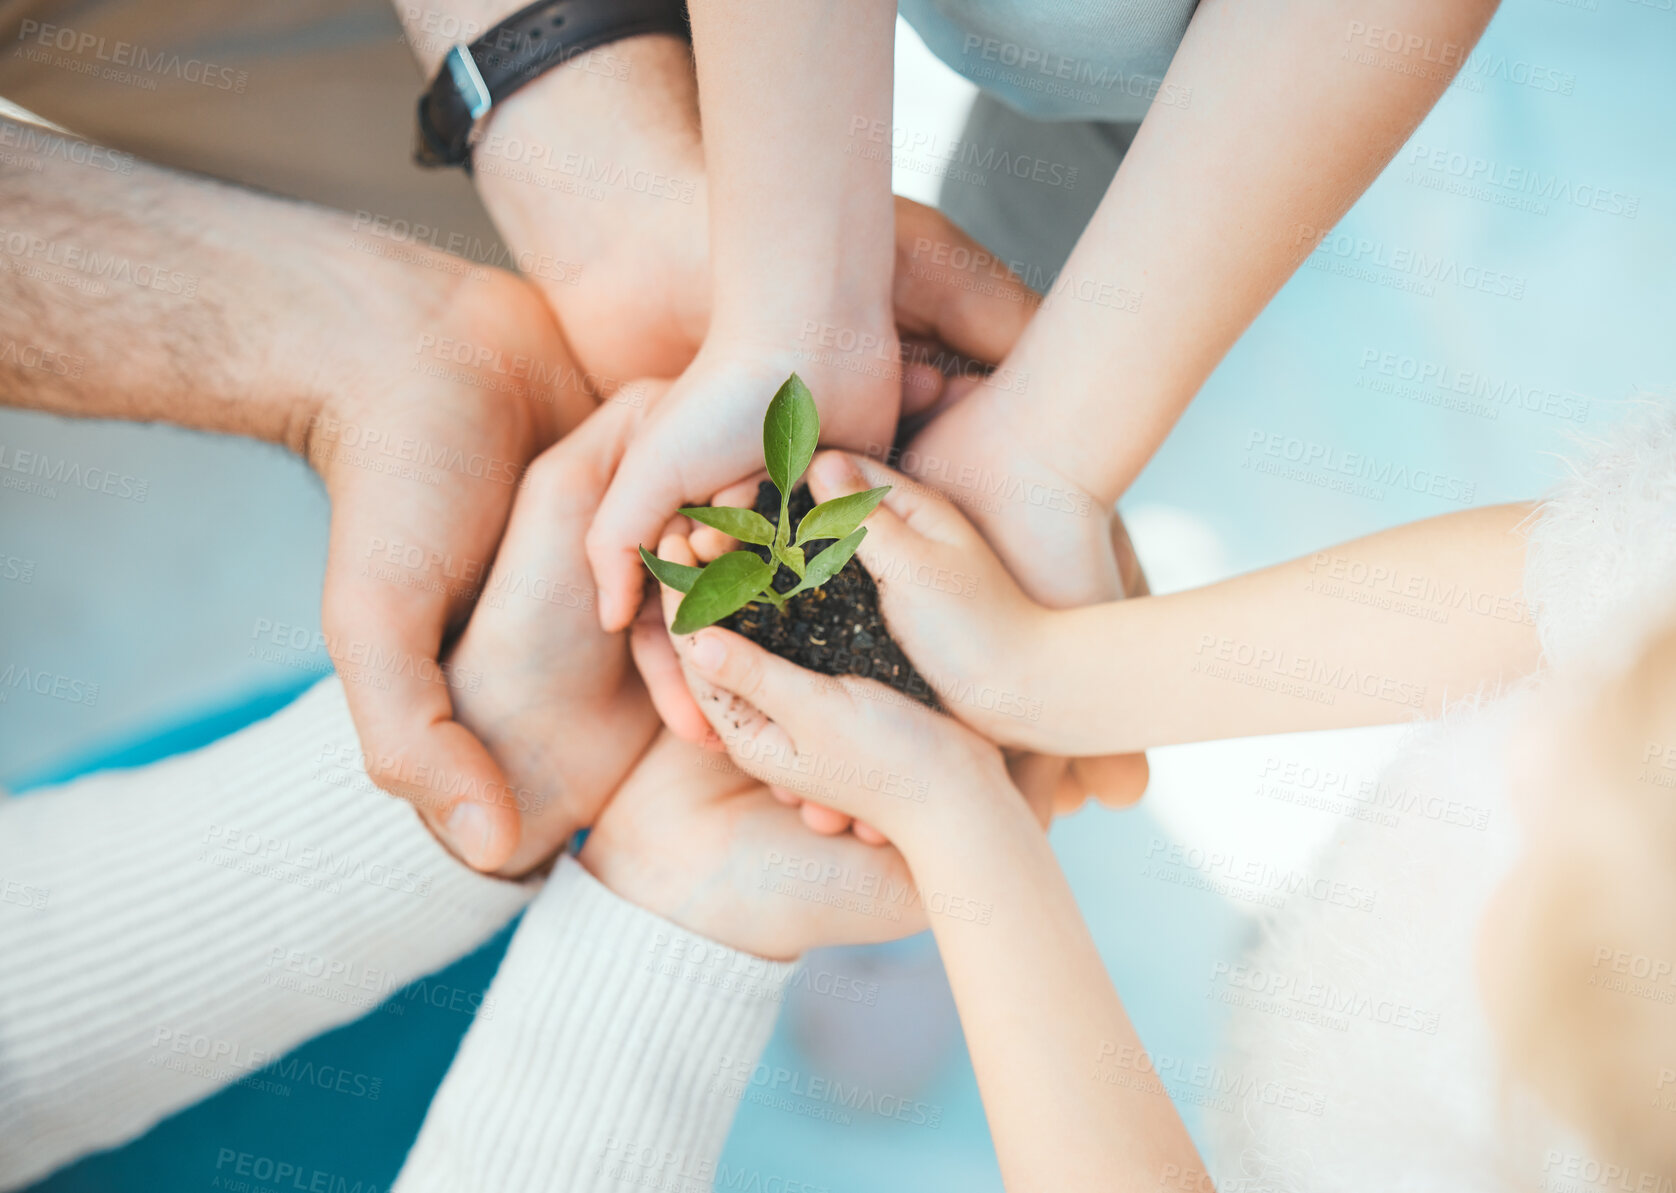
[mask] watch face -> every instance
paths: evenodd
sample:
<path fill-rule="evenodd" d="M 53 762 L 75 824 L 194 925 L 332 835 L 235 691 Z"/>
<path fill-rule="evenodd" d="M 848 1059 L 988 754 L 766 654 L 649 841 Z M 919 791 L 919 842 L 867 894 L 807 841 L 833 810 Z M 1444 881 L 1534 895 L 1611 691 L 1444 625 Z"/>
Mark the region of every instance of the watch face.
<path fill-rule="evenodd" d="M 444 61 L 444 65 L 474 124 L 489 112 L 492 102 L 489 91 L 468 48 L 458 43 L 448 53 Z"/>

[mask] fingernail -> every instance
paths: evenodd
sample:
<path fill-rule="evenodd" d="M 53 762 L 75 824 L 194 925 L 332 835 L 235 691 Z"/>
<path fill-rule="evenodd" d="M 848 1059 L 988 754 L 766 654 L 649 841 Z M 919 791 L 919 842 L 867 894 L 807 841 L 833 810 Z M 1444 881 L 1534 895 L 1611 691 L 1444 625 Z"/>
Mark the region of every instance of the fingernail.
<path fill-rule="evenodd" d="M 691 658 L 694 664 L 703 671 L 713 672 L 719 670 L 726 659 L 727 649 L 715 635 L 703 635 L 696 638 L 691 649 Z"/>
<path fill-rule="evenodd" d="M 470 865 L 481 869 L 485 861 L 490 835 L 490 823 L 486 812 L 479 804 L 468 802 L 458 805 L 448 817 L 446 824 L 448 843 L 455 853 Z"/>
<path fill-rule="evenodd" d="M 815 471 L 825 486 L 831 488 L 860 488 L 863 478 L 851 459 L 846 453 L 834 451 L 825 453 L 815 465 Z"/>

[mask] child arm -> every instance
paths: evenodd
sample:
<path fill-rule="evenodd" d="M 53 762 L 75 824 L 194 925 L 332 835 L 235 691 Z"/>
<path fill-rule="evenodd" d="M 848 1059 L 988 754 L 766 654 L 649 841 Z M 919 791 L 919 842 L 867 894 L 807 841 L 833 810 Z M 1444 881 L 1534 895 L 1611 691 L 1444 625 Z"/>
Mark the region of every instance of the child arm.
<path fill-rule="evenodd" d="M 1449 701 L 1528 673 L 1539 660 L 1534 613 L 1521 595 L 1529 504 L 1483 507 L 1412 523 L 1198 589 L 1061 610 L 1046 609 L 1027 598 L 974 528 L 947 499 L 871 460 L 827 452 L 809 474 L 816 498 L 823 501 L 878 484 L 894 487 L 871 517 L 858 555 L 878 584 L 882 611 L 894 637 L 953 714 L 1001 745 L 1069 756 L 1123 753 L 1189 741 L 1380 724 L 1435 714 Z"/>
<path fill-rule="evenodd" d="M 1055 747 L 1070 753 L 1105 752 L 1232 737 L 1382 724 L 1439 714 L 1446 703 L 1534 671 L 1539 656 L 1534 614 L 1522 596 L 1525 539 L 1519 529 L 1532 510 L 1528 505 L 1502 505 L 1464 511 L 1411 523 L 1199 589 L 1054 613 L 1045 632 L 1043 686 L 1052 678 Z M 1111 682 L 1115 671 L 1129 682 Z"/>
<path fill-rule="evenodd" d="M 1007 1189 L 1088 1193 L 1205 1185 L 1196 1151 L 1170 1099 L 1148 1074 L 1145 1056 L 1039 823 L 1011 782 L 1000 750 L 969 729 L 924 708 L 881 699 L 881 685 L 854 677 L 826 680 L 769 654 L 736 634 L 712 627 L 677 643 L 684 664 L 694 674 L 698 703 L 742 770 L 771 785 L 795 784 L 817 767 L 832 807 L 881 828 L 906 858 L 949 976 Z M 1135 1081 L 1105 1079 L 1107 1074 L 1135 1075 Z"/>

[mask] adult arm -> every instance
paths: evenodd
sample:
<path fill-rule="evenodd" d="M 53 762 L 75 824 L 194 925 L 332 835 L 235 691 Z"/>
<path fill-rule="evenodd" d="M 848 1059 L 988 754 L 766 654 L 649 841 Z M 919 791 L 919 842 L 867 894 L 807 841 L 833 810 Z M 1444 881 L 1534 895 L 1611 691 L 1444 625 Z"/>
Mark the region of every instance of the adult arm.
<path fill-rule="evenodd" d="M 621 1190 L 726 1185 L 718 1159 L 738 1105 L 757 1082 L 757 1061 L 793 978 L 791 959 L 808 948 L 894 939 L 924 926 L 905 866 L 896 850 L 871 848 L 852 838 L 812 838 L 794 811 L 720 757 L 664 735 L 611 799 L 577 861 L 567 856 L 521 923 L 490 993 L 496 1014 L 475 1021 L 438 1093 L 396 1188 L 403 1193 L 426 1191 Z M 846 875 L 874 896 L 835 899 L 807 879 L 809 870 Z"/>
<path fill-rule="evenodd" d="M 269 719 L 197 752 L 134 770 L 104 772 L 0 802 L 0 1125 L 0 1189 L 22 1186 L 82 1155 L 129 1141 L 163 1118 L 239 1080 L 265 1080 L 260 1071 L 299 1043 L 360 1016 L 404 985 L 467 954 L 510 920 L 528 899 L 532 888 L 479 875 L 452 858 L 407 806 L 374 787 L 365 774 L 341 684 L 330 678 Z M 364 1095 L 378 1074 L 356 1074 Z"/>
<path fill-rule="evenodd" d="M 505 787 L 505 778 L 480 742 L 453 718 L 454 676 L 437 662 L 444 632 L 476 593 L 445 570 L 456 563 L 482 570 L 494 552 L 526 463 L 594 405 L 573 359 L 541 298 L 520 279 L 394 239 L 354 217 L 148 166 L 124 155 L 89 159 L 89 147 L 29 126 L 11 125 L 23 161 L 0 172 L 0 402 L 67 415 L 168 421 L 197 429 L 255 436 L 297 451 L 321 474 L 332 500 L 332 523 L 322 620 L 324 645 L 338 665 L 377 780 L 415 802 L 462 857 L 487 870 L 502 865 L 516 849 L 519 826 L 514 812 L 480 796 Z M 405 552 L 392 580 L 376 565 L 394 543 Z M 415 774 L 446 776 L 447 787 L 413 783 Z"/>
<path fill-rule="evenodd" d="M 705 938 L 616 896 L 568 855 L 523 919 L 487 996 L 495 1014 L 476 1018 L 435 1098 L 394 1189 L 401 1193 L 518 1193 L 559 1188 L 580 1191 L 641 1188 L 659 1178 L 711 1179 L 741 1098 L 731 1094 L 741 1067 L 747 1080 L 770 1034 L 795 966 L 756 958 Z"/>
<path fill-rule="evenodd" d="M 691 51 L 684 39 L 666 33 L 630 37 L 563 60 L 498 104 L 473 155 L 473 179 L 482 202 L 510 249 L 561 321 L 581 363 L 602 390 L 611 390 L 634 378 L 679 374 L 697 350 L 708 314 L 707 196 Z M 452 44 L 471 42 L 526 5 L 520 0 L 393 0 L 421 74 L 428 84 Z"/>
<path fill-rule="evenodd" d="M 1106 511 L 1128 487 L 1233 343 L 1388 162 L 1449 85 L 1496 8 L 1496 0 L 1366 0 L 1328 6 L 1295 0 L 1257 7 L 1233 0 L 1209 0 L 1199 6 L 1146 118 L 1093 218 L 998 378 L 937 421 L 916 446 L 921 455 L 987 468 L 1018 483 L 1067 489 Z M 974 519 L 1037 599 L 1055 601 L 1051 543 L 1098 538 L 1080 520 L 1015 499 L 971 505 Z"/>

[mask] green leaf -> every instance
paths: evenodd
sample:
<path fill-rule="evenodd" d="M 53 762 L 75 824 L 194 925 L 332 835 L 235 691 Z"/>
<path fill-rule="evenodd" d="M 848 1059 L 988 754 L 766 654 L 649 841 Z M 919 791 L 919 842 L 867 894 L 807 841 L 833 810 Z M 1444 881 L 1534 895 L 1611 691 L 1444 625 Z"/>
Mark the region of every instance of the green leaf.
<path fill-rule="evenodd" d="M 839 539 L 848 536 L 872 513 L 891 486 L 883 486 L 831 500 L 816 506 L 801 520 L 797 532 L 797 542 L 801 544 L 820 539 Z"/>
<path fill-rule="evenodd" d="M 639 552 L 643 562 L 658 580 L 665 585 L 683 593 L 689 592 L 702 569 L 695 567 L 662 560 L 648 551 L 644 547 L 640 547 Z"/>
<path fill-rule="evenodd" d="M 679 513 L 719 530 L 741 541 L 766 546 L 774 541 L 775 526 L 753 510 L 730 507 L 685 507 Z"/>
<path fill-rule="evenodd" d="M 819 439 L 819 418 L 812 395 L 800 378 L 794 372 L 780 388 L 769 404 L 764 420 L 763 445 L 765 464 L 770 477 L 783 495 L 788 496 L 809 465 Z"/>
<path fill-rule="evenodd" d="M 775 549 L 775 555 L 781 562 L 801 578 L 804 574 L 806 564 L 803 550 L 799 547 L 787 545 Z"/>
<path fill-rule="evenodd" d="M 787 593 L 788 597 L 802 591 L 818 587 L 836 575 L 854 555 L 867 532 L 865 528 L 860 528 L 844 538 L 830 545 L 809 561 L 804 577 L 797 587 Z"/>
<path fill-rule="evenodd" d="M 741 550 L 724 554 L 704 567 L 681 602 L 672 626 L 672 633 L 689 634 L 725 618 L 761 594 L 773 578 L 774 568 L 751 552 Z"/>

